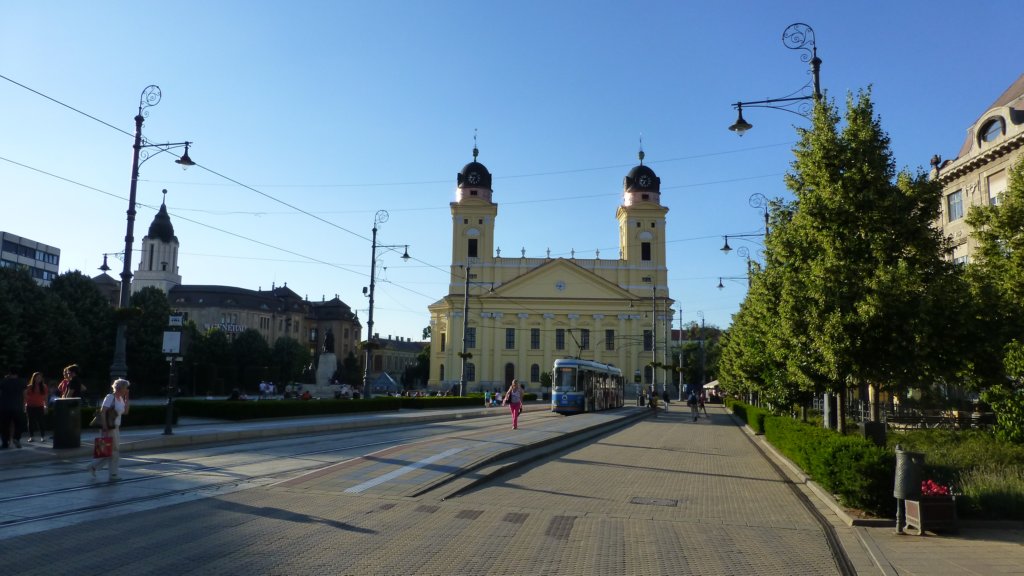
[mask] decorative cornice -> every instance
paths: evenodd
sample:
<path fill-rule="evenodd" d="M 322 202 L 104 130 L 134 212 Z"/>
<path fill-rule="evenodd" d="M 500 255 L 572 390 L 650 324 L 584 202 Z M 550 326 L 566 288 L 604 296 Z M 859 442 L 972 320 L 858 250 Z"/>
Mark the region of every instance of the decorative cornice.
<path fill-rule="evenodd" d="M 939 173 L 937 179 L 941 184 L 946 185 L 963 176 L 977 169 L 1013 152 L 1024 145 L 1024 133 L 1020 133 L 993 147 L 973 157 L 964 158 L 962 163 L 958 164 L 956 160 L 949 166 Z"/>

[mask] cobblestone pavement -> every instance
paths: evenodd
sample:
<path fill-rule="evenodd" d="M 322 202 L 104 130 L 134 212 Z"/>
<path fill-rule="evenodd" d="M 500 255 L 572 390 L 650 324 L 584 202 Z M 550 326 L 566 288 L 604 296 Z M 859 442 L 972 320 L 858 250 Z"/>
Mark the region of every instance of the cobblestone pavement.
<path fill-rule="evenodd" d="M 838 569 L 820 525 L 727 414 L 713 410 L 711 418 L 692 422 L 678 410 L 627 427 L 612 434 L 510 473 L 462 496 L 443 500 L 432 494 L 417 498 L 332 490 L 318 474 L 314 491 L 298 482 L 245 491 L 160 510 L 117 517 L 108 524 L 96 523 L 0 542 L 7 573 L 46 574 L 60 573 L 349 574 L 413 575 L 628 574 L 838 574 Z M 43 536 L 48 546 L 27 546 L 28 539 Z"/>

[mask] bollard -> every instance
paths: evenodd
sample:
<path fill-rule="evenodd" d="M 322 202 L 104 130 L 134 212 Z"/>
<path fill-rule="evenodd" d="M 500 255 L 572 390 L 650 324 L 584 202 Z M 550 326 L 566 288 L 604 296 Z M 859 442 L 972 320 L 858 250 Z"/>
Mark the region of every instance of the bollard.
<path fill-rule="evenodd" d="M 920 498 L 921 490 L 921 475 L 925 457 L 923 453 L 904 451 L 900 445 L 896 445 L 895 449 L 896 459 L 894 489 L 893 495 L 897 500 L 896 524 L 896 534 L 903 534 L 906 523 L 905 508 L 905 500 L 910 499 L 916 500 Z"/>

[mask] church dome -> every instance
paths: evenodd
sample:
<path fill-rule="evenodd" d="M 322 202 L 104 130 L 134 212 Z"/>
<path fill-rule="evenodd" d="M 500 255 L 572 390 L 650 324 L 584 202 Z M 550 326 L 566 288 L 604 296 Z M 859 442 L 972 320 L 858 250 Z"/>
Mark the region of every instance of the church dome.
<path fill-rule="evenodd" d="M 484 165 L 474 160 L 464 166 L 458 175 L 457 179 L 458 187 L 473 187 L 491 189 L 492 185 L 492 177 L 490 173 Z"/>
<path fill-rule="evenodd" d="M 660 179 L 650 167 L 640 164 L 631 169 L 624 179 L 624 189 L 627 191 L 633 190 L 660 193 Z"/>
<path fill-rule="evenodd" d="M 172 224 L 164 202 L 160 208 L 149 228 L 147 236 L 150 238 L 158 238 L 165 243 L 169 243 L 173 240 L 176 240 Z"/>

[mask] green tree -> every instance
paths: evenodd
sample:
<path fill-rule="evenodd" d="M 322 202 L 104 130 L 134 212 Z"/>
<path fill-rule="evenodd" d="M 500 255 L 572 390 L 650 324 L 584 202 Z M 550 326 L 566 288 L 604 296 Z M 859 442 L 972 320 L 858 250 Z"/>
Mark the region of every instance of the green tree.
<path fill-rule="evenodd" d="M 966 218 L 978 243 L 973 262 L 966 267 L 974 302 L 980 303 L 974 315 L 976 344 L 983 344 L 971 351 L 983 353 L 987 351 L 997 358 L 985 358 L 979 353 L 974 364 L 980 383 L 990 385 L 984 397 L 997 414 L 997 433 L 1003 438 L 1019 443 L 1024 441 L 1024 339 L 1020 336 L 1024 331 L 1024 236 L 1020 233 L 1024 228 L 1024 157 L 1010 170 L 1007 190 L 997 205 L 973 207 Z M 994 373 L 982 373 L 985 366 L 999 367 Z"/>
<path fill-rule="evenodd" d="M 281 337 L 276 340 L 271 355 L 273 380 L 278 383 L 278 389 L 283 390 L 284 385 L 300 379 L 304 371 L 311 364 L 311 355 L 309 349 L 297 340 L 289 337 Z"/>
<path fill-rule="evenodd" d="M 847 98 L 845 125 L 840 131 L 838 110 L 829 102 L 818 102 L 814 108 L 812 129 L 798 129 L 800 138 L 794 150 L 795 159 L 785 180 L 796 200 L 778 208 L 772 233 L 766 240 L 764 273 L 773 288 L 756 297 L 770 299 L 761 306 L 774 306 L 775 321 L 760 320 L 759 325 L 769 324 L 780 354 L 773 363 L 759 363 L 762 371 L 777 364 L 785 367 L 785 383 L 805 393 L 824 389 L 841 394 L 850 386 L 863 384 L 895 392 L 955 375 L 961 365 L 952 351 L 960 340 L 938 321 L 950 299 L 945 292 L 956 288 L 958 276 L 942 257 L 947 246 L 933 223 L 940 207 L 941 188 L 921 171 L 896 173 L 888 138 L 875 115 L 869 90 Z"/>
<path fill-rule="evenodd" d="M 235 383 L 243 390 L 255 392 L 259 381 L 268 378 L 271 361 L 271 352 L 268 344 L 259 331 L 250 328 L 238 335 L 232 343 L 232 353 L 239 380 Z"/>
<path fill-rule="evenodd" d="M 100 384 L 106 384 L 109 379 L 109 369 L 113 355 L 115 334 L 114 311 L 92 279 L 77 270 L 59 275 L 52 283 L 50 289 L 64 305 L 74 324 L 67 327 L 73 331 L 69 342 L 60 351 L 60 357 L 54 358 L 56 363 L 64 365 L 77 363 L 82 370 L 82 377 L 87 383 L 96 384 L 96 392 L 100 391 Z"/>
<path fill-rule="evenodd" d="M 341 367 L 339 370 L 338 378 L 341 383 L 356 386 L 361 385 L 363 372 L 359 361 L 351 350 L 341 363 Z"/>
<path fill-rule="evenodd" d="M 168 330 L 168 322 L 171 312 L 166 295 L 162 290 L 154 287 L 146 287 L 131 295 L 126 338 L 126 350 L 129 378 L 133 384 L 133 393 L 141 395 L 161 395 L 165 393 L 169 375 L 170 367 L 162 350 L 164 332 Z"/>
<path fill-rule="evenodd" d="M 208 395 L 225 395 L 234 384 L 234 366 L 232 362 L 231 343 L 224 332 L 215 328 L 205 333 L 199 333 L 194 323 L 190 321 L 185 329 L 189 334 L 190 345 L 186 355 L 185 364 L 190 371 L 188 380 L 196 393 Z"/>

